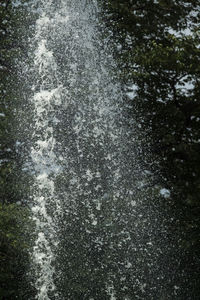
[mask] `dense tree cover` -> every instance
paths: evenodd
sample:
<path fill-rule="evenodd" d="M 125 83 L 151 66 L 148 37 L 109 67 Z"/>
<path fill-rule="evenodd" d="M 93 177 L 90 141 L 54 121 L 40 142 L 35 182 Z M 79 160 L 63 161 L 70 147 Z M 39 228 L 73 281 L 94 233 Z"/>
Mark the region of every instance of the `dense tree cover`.
<path fill-rule="evenodd" d="M 130 102 L 135 113 L 139 125 L 144 131 L 143 140 L 145 144 L 141 159 L 146 160 L 147 164 L 152 163 L 152 168 L 158 176 L 160 182 L 171 191 L 171 197 L 165 200 L 165 205 L 172 208 L 171 213 L 176 215 L 175 220 L 171 225 L 173 230 L 182 235 L 179 242 L 180 250 L 191 278 L 193 292 L 191 292 L 192 299 L 197 299 L 194 289 L 198 290 L 198 276 L 197 271 L 199 267 L 200 215 L 200 198 L 199 194 L 200 180 L 200 103 L 199 95 L 200 81 L 200 37 L 199 32 L 200 26 L 199 1 L 166 1 L 161 0 L 131 1 L 112 0 L 104 2 L 104 7 L 107 11 L 105 18 L 108 27 L 112 28 L 114 39 L 118 40 L 116 56 L 122 71 L 122 81 L 127 90 L 134 90 L 134 98 Z M 148 155 L 148 151 L 153 152 L 153 157 Z"/>
<path fill-rule="evenodd" d="M 18 205 L 14 204 L 4 205 L 0 204 L 0 284 L 0 299 L 27 299 L 26 294 L 26 290 L 22 291 L 22 285 L 27 289 L 26 275 L 24 271 L 26 263 L 28 265 L 28 256 L 26 250 L 28 246 L 25 239 L 25 231 L 26 229 L 24 225 L 27 223 L 28 213 L 26 209 L 22 208 Z"/>
<path fill-rule="evenodd" d="M 197 203 L 199 199 L 198 193 L 199 189 L 199 121 L 199 51 L 199 24 L 198 1 L 146 1 L 142 3 L 138 1 L 109 1 L 105 4 L 112 13 L 107 19 L 107 23 L 113 25 L 115 36 L 121 44 L 122 48 L 119 52 L 119 60 L 123 71 L 122 75 L 124 83 L 135 84 L 135 95 L 134 103 L 141 112 L 141 121 L 145 120 L 145 126 L 153 138 L 154 142 L 153 149 L 162 159 L 164 165 L 165 176 L 174 187 L 174 192 L 182 192 L 182 199 L 191 204 Z M 183 30 L 186 28 L 190 30 L 186 35 Z M 174 168 L 170 167 L 173 162 Z"/>
<path fill-rule="evenodd" d="M 22 40 L 25 24 L 23 24 L 21 20 L 25 20 L 25 10 L 20 6 L 15 4 L 15 1 L 5 1 L 0 2 L 0 31 L 1 35 L 0 54 L 0 105 L 0 141 L 1 147 L 0 154 L 1 174 L 0 178 L 1 182 L 0 193 L 2 203 L 14 203 L 22 200 L 22 196 L 21 192 L 23 189 L 21 180 L 19 180 L 19 176 L 23 176 L 21 171 L 22 165 L 21 153 L 22 147 L 21 138 L 19 130 L 20 126 L 19 121 L 24 112 L 23 111 L 22 98 L 23 100 L 22 91 L 23 82 L 20 76 L 18 63 L 25 58 L 26 50 L 25 52 L 26 45 Z"/>
<path fill-rule="evenodd" d="M 23 83 L 18 80 L 17 65 L 17 59 L 22 56 L 24 51 L 23 46 L 19 40 L 20 33 L 23 29 L 22 23 L 23 13 L 21 9 L 15 1 L 3 0 L 0 3 L 0 299 L 27 299 L 26 290 L 22 291 L 22 281 L 25 285 L 25 267 L 28 262 L 28 258 L 27 245 L 25 235 L 25 224 L 28 224 L 28 209 L 23 206 L 24 194 L 25 187 L 23 181 L 22 163 L 21 152 L 22 145 L 20 141 L 19 126 L 21 96 L 19 86 Z"/>

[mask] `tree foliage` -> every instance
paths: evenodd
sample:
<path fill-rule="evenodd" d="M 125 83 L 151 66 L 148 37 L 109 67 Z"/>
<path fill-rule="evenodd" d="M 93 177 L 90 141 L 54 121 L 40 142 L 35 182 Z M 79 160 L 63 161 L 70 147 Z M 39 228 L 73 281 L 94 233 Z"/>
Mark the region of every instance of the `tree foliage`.
<path fill-rule="evenodd" d="M 161 162 L 163 173 L 163 178 L 181 200 L 184 204 L 199 205 L 199 170 L 200 151 L 199 146 L 200 137 L 199 133 L 200 109 L 199 95 L 200 53 L 199 47 L 200 39 L 199 30 L 200 18 L 198 1 L 142 1 L 131 1 L 108 1 L 105 5 L 110 14 L 105 17 L 107 24 L 113 28 L 115 34 L 121 44 L 121 50 L 116 53 L 120 65 L 122 69 L 122 79 L 124 83 L 134 84 L 135 94 L 133 105 L 138 110 L 139 122 L 145 123 L 145 128 L 153 140 L 152 150 Z"/>
<path fill-rule="evenodd" d="M 28 210 L 19 206 L 15 204 L 11 204 L 7 205 L 0 205 L 0 284 L 0 299 L 26 299 L 26 291 L 22 291 L 22 285 L 27 286 L 25 285 L 26 279 L 25 266 L 27 265 L 28 261 L 27 249 L 28 245 L 26 241 L 25 234 L 25 224 L 28 224 Z M 23 278 L 23 284 L 20 282 Z"/>
<path fill-rule="evenodd" d="M 22 45 L 19 41 L 19 37 L 23 28 L 21 22 L 24 15 L 20 5 L 16 1 L 2 0 L 0 3 L 0 299 L 21 299 L 28 299 L 26 290 L 22 291 L 22 285 L 29 286 L 25 284 L 26 266 L 28 263 L 28 248 L 26 240 L 25 228 L 28 223 L 28 209 L 23 206 L 24 194 L 25 187 L 22 178 L 23 177 L 22 170 L 21 144 L 18 131 L 19 125 L 19 110 L 21 99 L 17 69 L 17 59 L 22 56 L 24 50 Z"/>
<path fill-rule="evenodd" d="M 200 258 L 198 254 L 200 235 L 199 229 L 200 223 L 200 199 L 199 195 L 200 183 L 200 101 L 199 97 L 200 79 L 200 36 L 199 32 L 200 26 L 199 1 L 148 1 L 139 1 L 135 0 L 119 1 L 110 0 L 103 3 L 108 13 L 103 17 L 114 33 L 112 38 L 117 39 L 117 49 L 115 53 L 117 60 L 122 71 L 121 79 L 127 90 L 134 92 L 134 97 L 130 100 L 134 113 L 140 126 L 145 132 L 142 136 L 144 140 L 144 150 L 143 155 L 145 160 L 145 149 L 151 152 L 153 157 L 154 172 L 158 174 L 158 181 L 172 192 L 170 197 L 164 201 L 167 206 L 171 207 L 176 220 L 170 225 L 177 233 L 179 237 L 179 244 L 183 255 L 179 253 L 179 259 L 182 264 L 183 269 L 191 275 L 190 287 L 193 291 L 193 297 L 198 294 L 197 272 Z M 147 163 L 152 163 L 152 157 L 149 162 L 147 158 Z"/>

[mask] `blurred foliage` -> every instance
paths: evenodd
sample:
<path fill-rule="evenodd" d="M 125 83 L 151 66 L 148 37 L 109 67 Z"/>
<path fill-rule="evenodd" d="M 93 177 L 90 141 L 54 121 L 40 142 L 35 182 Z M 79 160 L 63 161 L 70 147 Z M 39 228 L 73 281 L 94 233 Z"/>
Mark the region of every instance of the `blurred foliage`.
<path fill-rule="evenodd" d="M 145 114 L 140 118 L 143 118 L 149 131 L 153 140 L 152 151 L 159 156 L 163 170 L 164 177 L 172 188 L 177 197 L 181 197 L 181 201 L 193 205 L 199 205 L 200 155 L 200 134 L 199 130 L 200 112 L 199 93 L 200 55 L 200 51 L 198 47 L 200 41 L 198 36 L 196 37 L 189 36 L 180 38 L 170 34 L 166 38 L 163 44 L 158 44 L 154 41 L 145 46 L 145 50 L 136 48 L 133 55 L 136 65 L 133 71 L 130 75 L 133 79 L 138 88 L 136 99 L 139 109 Z M 138 99 L 142 99 L 141 104 Z"/>
<path fill-rule="evenodd" d="M 23 148 L 20 141 L 19 128 L 19 122 L 21 102 L 21 98 L 19 86 L 23 84 L 19 79 L 19 70 L 18 62 L 25 54 L 25 44 L 22 44 L 19 38 L 23 33 L 25 26 L 25 12 L 22 8 L 23 3 L 28 1 L 21 1 L 20 5 L 18 1 L 0 0 L 0 299 L 4 300 L 23 299 L 30 299 L 27 290 L 28 285 L 26 277 L 26 266 L 29 260 L 28 255 L 28 246 L 26 240 L 27 238 L 25 232 L 29 222 L 28 214 L 29 210 L 22 204 L 24 200 L 26 185 L 22 182 L 25 175 L 22 171 L 22 159 L 21 152 Z"/>
<path fill-rule="evenodd" d="M 15 1 L 7 1 L 5 0 L 0 2 L 0 146 L 1 144 L 0 153 L 0 194 L 1 202 L 4 203 L 8 202 L 13 203 L 22 199 L 21 188 L 21 184 L 19 177 L 22 164 L 20 150 L 21 144 L 19 140 L 19 135 L 18 131 L 19 127 L 18 111 L 21 99 L 17 69 L 17 58 L 21 56 L 23 51 L 23 47 L 20 43 L 18 38 L 22 29 L 20 25 L 23 17 L 22 11 L 15 5 Z"/>
<path fill-rule="evenodd" d="M 28 264 L 28 245 L 26 240 L 27 238 L 25 233 L 27 229 L 28 223 L 29 212 L 27 208 L 23 208 L 19 205 L 15 204 L 4 205 L 0 204 L 0 299 L 12 300 L 13 299 L 27 299 L 27 295 L 28 291 L 22 290 L 22 286 L 27 287 L 26 265 Z"/>
<path fill-rule="evenodd" d="M 184 286 L 185 291 L 189 281 L 189 289 L 186 293 L 185 298 L 198 299 L 199 286 L 198 271 L 200 263 L 199 249 L 200 245 L 200 91 L 200 22 L 199 1 L 151 0 L 140 1 L 134 0 L 111 0 L 102 2 L 105 11 L 104 20 L 113 33 L 113 39 L 117 40 L 115 53 L 121 72 L 121 80 L 128 92 L 134 92 L 134 97 L 129 102 L 135 112 L 134 114 L 141 129 L 141 137 L 143 141 L 143 151 L 140 159 L 151 165 L 154 173 L 158 175 L 156 180 L 171 191 L 171 197 L 165 199 L 166 216 L 173 216 L 174 220 L 169 225 L 169 229 L 177 234 L 179 253 L 179 262 L 182 267 L 183 272 L 189 273 L 190 279 Z"/>
<path fill-rule="evenodd" d="M 155 38 L 158 40 L 163 40 L 163 34 L 167 32 L 169 28 L 175 30 L 186 29 L 191 21 L 195 24 L 199 23 L 199 0 L 190 0 L 192 1 L 184 0 L 145 0 L 141 2 L 140 0 L 110 0 L 101 2 L 104 8 L 104 11 L 107 11 L 106 21 L 109 27 L 111 26 L 114 33 L 120 40 L 127 39 L 127 35 L 140 44 L 145 42 L 150 38 Z"/>
<path fill-rule="evenodd" d="M 142 1 L 117 1 L 106 1 L 105 6 L 107 13 L 104 18 L 114 31 L 116 37 L 121 44 L 121 48 L 115 53 L 122 71 L 121 78 L 131 91 L 131 85 L 134 85 L 135 95 L 132 105 L 137 111 L 136 116 L 143 129 L 147 132 L 149 137 L 148 141 L 152 151 L 160 162 L 163 182 L 172 190 L 174 199 L 184 205 L 188 204 L 188 208 L 195 206 L 200 207 L 199 189 L 200 177 L 200 133 L 199 129 L 200 115 L 200 51 L 199 47 L 200 41 L 200 24 L 199 1 Z M 186 35 L 185 29 L 189 30 Z"/>

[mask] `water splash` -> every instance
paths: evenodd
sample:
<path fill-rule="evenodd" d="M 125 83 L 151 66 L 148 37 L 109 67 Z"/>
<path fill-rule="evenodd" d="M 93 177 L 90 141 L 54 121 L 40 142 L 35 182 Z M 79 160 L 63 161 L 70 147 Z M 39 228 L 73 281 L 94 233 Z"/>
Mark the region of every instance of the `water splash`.
<path fill-rule="evenodd" d="M 137 228 L 137 218 L 135 213 L 137 205 L 135 198 L 131 199 L 139 184 L 143 184 L 145 179 L 135 156 L 135 150 L 128 133 L 122 93 L 116 77 L 116 66 L 108 46 L 108 37 L 102 36 L 102 24 L 98 21 L 99 8 L 96 1 L 77 0 L 72 1 L 62 0 L 57 2 L 51 1 L 38 0 L 31 9 L 39 15 L 35 25 L 35 34 L 30 47 L 33 54 L 31 90 L 33 95 L 31 101 L 34 111 L 32 135 L 32 145 L 30 155 L 34 180 L 32 191 L 33 198 L 32 213 L 36 226 L 36 236 L 31 256 L 33 264 L 35 283 L 37 294 L 36 299 L 42 300 L 81 297 L 75 295 L 74 281 L 83 279 L 81 273 L 87 268 L 86 273 L 104 275 L 97 285 L 103 282 L 104 290 L 99 293 L 101 297 L 115 299 L 116 276 L 115 265 L 127 265 L 127 257 L 118 257 L 119 261 L 115 262 L 117 248 L 128 251 L 131 238 L 128 227 L 134 217 Z M 108 261 L 113 257 L 111 265 L 113 269 L 108 271 L 104 261 L 100 259 L 104 247 Z M 97 256 L 97 267 L 92 257 L 88 262 L 89 248 L 93 249 Z M 79 257 L 83 257 L 77 267 L 73 267 Z M 77 273 L 70 281 L 73 272 Z M 60 295 L 57 286 L 65 286 L 60 288 Z M 134 168 L 129 167 L 134 163 Z"/>
<path fill-rule="evenodd" d="M 58 296 L 54 282 L 55 271 L 53 266 L 55 259 L 55 252 L 59 242 L 56 235 L 56 219 L 60 213 L 60 205 L 59 200 L 56 196 L 54 182 L 61 169 L 59 164 L 59 160 L 55 148 L 57 144 L 56 138 L 54 132 L 54 128 L 57 121 L 55 114 L 55 110 L 59 109 L 61 102 L 62 85 L 60 85 L 56 62 L 52 51 L 48 49 L 46 32 L 51 22 L 48 13 L 51 3 L 44 1 L 44 5 L 43 10 L 35 25 L 35 35 L 33 43 L 35 45 L 33 70 L 34 74 L 34 81 L 32 87 L 33 93 L 32 102 L 34 109 L 34 128 L 32 136 L 33 143 L 31 148 L 30 157 L 32 164 L 32 168 L 34 176 L 34 184 L 32 188 L 33 200 L 32 212 L 36 227 L 36 236 L 32 254 L 32 259 L 34 271 L 35 285 L 37 292 L 37 299 L 41 300 L 50 299 L 48 294 L 54 292 L 55 300 Z"/>

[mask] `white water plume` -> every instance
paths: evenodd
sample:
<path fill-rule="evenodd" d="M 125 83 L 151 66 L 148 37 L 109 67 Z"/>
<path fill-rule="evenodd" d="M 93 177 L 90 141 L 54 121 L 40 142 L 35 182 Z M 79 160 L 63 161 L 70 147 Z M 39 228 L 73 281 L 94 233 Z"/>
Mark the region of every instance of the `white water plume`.
<path fill-rule="evenodd" d="M 90 250 L 84 254 L 76 251 L 81 240 L 84 250 L 93 247 L 98 255 L 105 246 L 110 261 L 110 253 L 116 256 L 116 248 L 130 247 L 129 218 L 134 219 L 137 227 L 136 209 L 137 205 L 136 200 L 130 199 L 136 192 L 137 182 L 144 182 L 144 176 L 135 157 L 135 149 L 128 134 L 127 126 L 124 121 L 122 92 L 116 77 L 116 65 L 109 50 L 107 38 L 102 36 L 102 25 L 98 20 L 99 9 L 96 0 L 91 1 L 79 0 L 46 1 L 39 0 L 33 4 L 32 11 L 39 15 L 35 25 L 35 33 L 30 46 L 33 56 L 30 80 L 32 95 L 31 102 L 34 111 L 30 157 L 32 164 L 34 183 L 31 190 L 33 199 L 32 212 L 32 217 L 36 224 L 35 240 L 31 255 L 32 259 L 34 283 L 37 292 L 36 299 L 40 300 L 57 299 L 75 299 L 73 286 L 79 275 L 79 268 L 83 269 L 87 266 L 89 272 L 100 272 L 106 268 L 102 260 L 102 265 L 92 269 L 86 258 Z M 115 298 L 115 274 L 110 270 L 105 272 L 103 280 L 105 289 L 102 293 L 107 297 Z M 113 261 L 112 266 L 125 264 L 127 257 L 119 257 L 122 261 L 117 263 Z M 73 266 L 79 258 L 83 257 L 76 270 Z M 75 270 L 76 274 L 71 283 L 70 278 Z M 88 298 L 82 294 L 82 299 L 88 299 L 92 295 L 88 294 Z M 102 233 L 97 230 L 102 225 Z M 108 282 L 112 282 L 112 287 L 108 286 Z M 61 288 L 59 293 L 57 285 Z M 132 180 L 137 176 L 137 181 Z"/>
<path fill-rule="evenodd" d="M 34 176 L 34 184 L 32 188 L 33 198 L 33 206 L 32 206 L 33 220 L 36 225 L 36 237 L 33 249 L 32 259 L 35 276 L 35 287 L 37 291 L 37 300 L 44 300 L 49 299 L 49 293 L 53 293 L 57 299 L 56 288 L 54 282 L 55 271 L 53 266 L 55 259 L 55 252 L 59 242 L 56 236 L 56 218 L 60 212 L 60 203 L 55 194 L 54 180 L 56 176 L 60 171 L 59 160 L 55 151 L 55 146 L 57 143 L 54 132 L 54 124 L 57 120 L 54 111 L 60 107 L 61 101 L 62 86 L 60 85 L 56 62 L 54 58 L 54 53 L 48 49 L 46 31 L 51 21 L 48 15 L 48 10 L 51 4 L 48 0 L 44 6 L 44 10 L 38 19 L 35 26 L 35 36 L 33 42 L 36 46 L 34 52 L 34 63 L 33 67 L 34 73 L 34 81 L 32 86 L 33 94 L 32 101 L 34 109 L 34 128 L 32 136 L 33 143 L 30 155 Z"/>

